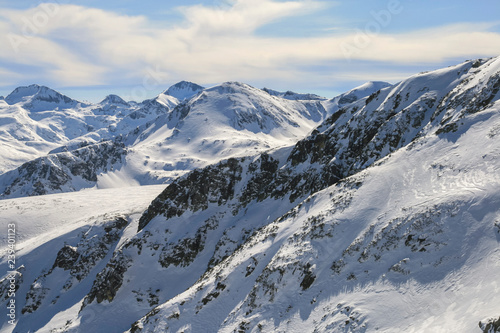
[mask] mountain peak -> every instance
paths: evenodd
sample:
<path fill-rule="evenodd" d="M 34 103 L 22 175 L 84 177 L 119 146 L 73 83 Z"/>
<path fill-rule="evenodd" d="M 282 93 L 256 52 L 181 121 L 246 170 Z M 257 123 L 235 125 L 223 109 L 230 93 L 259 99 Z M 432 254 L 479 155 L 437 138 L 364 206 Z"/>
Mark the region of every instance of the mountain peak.
<path fill-rule="evenodd" d="M 10 104 L 14 104 L 20 102 L 26 97 L 34 96 L 35 95 L 40 91 L 42 87 L 46 89 L 50 89 L 46 87 L 38 85 L 39 84 L 31 84 L 33 85 L 26 86 L 22 86 L 18 87 L 12 91 L 8 96 L 7 94 L 6 101 Z"/>
<path fill-rule="evenodd" d="M 117 95 L 111 94 L 107 96 L 98 104 L 108 104 L 117 105 L 130 106 L 130 104 L 128 103 L 119 96 Z"/>
<path fill-rule="evenodd" d="M 166 90 L 163 94 L 165 94 L 176 98 L 180 101 L 190 98 L 195 95 L 200 91 L 204 90 L 204 87 L 194 83 L 187 81 L 180 81 Z"/>
<path fill-rule="evenodd" d="M 6 102 L 11 105 L 23 102 L 28 109 L 37 109 L 40 107 L 44 108 L 42 104 L 69 106 L 75 106 L 78 102 L 46 86 L 35 84 L 27 86 L 22 86 L 17 88 L 5 98 Z"/>

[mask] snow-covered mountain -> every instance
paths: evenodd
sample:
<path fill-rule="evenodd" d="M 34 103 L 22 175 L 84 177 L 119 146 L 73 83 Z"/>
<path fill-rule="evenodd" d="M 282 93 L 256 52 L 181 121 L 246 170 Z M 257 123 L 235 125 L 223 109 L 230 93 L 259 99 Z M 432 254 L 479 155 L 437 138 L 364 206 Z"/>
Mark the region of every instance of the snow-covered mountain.
<path fill-rule="evenodd" d="M 108 106 L 120 106 L 130 107 L 130 104 L 117 95 L 112 94 L 107 96 L 98 104 Z"/>
<path fill-rule="evenodd" d="M 14 169 L 29 161 L 46 155 L 50 152 L 63 146 L 81 146 L 111 139 L 122 134 L 127 133 L 159 116 L 153 112 L 142 112 L 140 117 L 133 117 L 137 113 L 141 113 L 142 104 L 132 106 L 125 102 L 117 96 L 109 96 L 99 104 L 93 105 L 88 105 L 78 102 L 48 88 L 35 85 L 27 87 L 21 87 L 16 89 L 7 97 L 5 102 L 0 102 L 0 142 L 3 146 L 0 150 L 0 173 Z"/>
<path fill-rule="evenodd" d="M 204 87 L 194 83 L 186 81 L 182 81 L 168 88 L 163 94 L 168 95 L 174 97 L 180 101 L 187 99 L 189 99 L 198 93 L 204 90 Z"/>
<path fill-rule="evenodd" d="M 205 161 L 206 165 L 178 176 L 166 187 L 160 185 L 84 191 L 35 197 L 0 200 L 1 221 L 15 221 L 20 235 L 14 275 L 19 319 L 14 328 L 5 321 L 1 332 L 452 332 L 499 332 L 500 320 L 499 286 L 500 258 L 500 57 L 491 59 L 471 61 L 436 71 L 417 74 L 395 85 L 368 83 L 359 94 L 353 90 L 331 100 L 289 100 L 240 83 L 226 83 L 200 92 L 134 132 L 100 144 L 102 151 L 121 146 L 124 152 L 113 163 L 92 145 L 50 155 L 32 168 L 63 170 L 63 174 L 47 172 L 28 181 L 46 179 L 44 186 L 54 183 L 48 174 L 62 178 L 74 172 L 102 177 L 94 170 L 123 171 L 147 151 L 150 159 L 185 154 Z M 10 281 L 6 275 L 0 282 L 0 302 L 7 302 Z M 233 142 L 255 139 L 257 149 L 236 149 Z M 213 146 L 211 128 L 221 137 L 226 136 L 231 145 Z M 261 150 L 264 137 L 282 141 Z M 0 269 L 7 271 L 7 255 L 0 258 Z M 162 152 L 165 138 L 174 143 Z M 95 169 L 84 169 L 90 164 L 100 165 Z M 116 179 L 127 179 L 116 172 Z"/>
<path fill-rule="evenodd" d="M 23 107 L 32 111 L 43 111 L 52 110 L 55 108 L 71 108 L 83 103 L 81 103 L 45 86 L 41 86 L 34 84 L 29 86 L 16 88 L 14 91 L 5 98 L 6 102 L 11 105 L 19 103 L 23 103 Z"/>
<path fill-rule="evenodd" d="M 64 110 L 64 118 L 59 111 L 50 111 L 44 120 L 48 123 L 56 123 L 55 118 L 64 120 L 57 144 L 44 143 L 51 148 L 49 155 L 40 154 L 38 158 L 28 161 L 19 167 L 0 176 L 0 195 L 4 198 L 55 193 L 95 187 L 100 188 L 166 183 L 187 172 L 228 158 L 245 156 L 278 147 L 291 145 L 305 136 L 331 113 L 338 109 L 338 100 L 290 100 L 270 95 L 264 91 L 241 83 L 229 82 L 201 91 L 202 87 L 181 81 L 166 92 L 189 89 L 200 90 L 197 94 L 180 102 L 177 98 L 165 93 L 133 106 L 117 96 L 108 96 L 99 104 L 84 108 Z M 68 132 L 77 128 L 70 121 L 90 127 L 87 132 L 79 127 L 80 136 Z M 366 96 L 374 92 L 364 89 L 358 94 Z M 34 118 L 26 110 L 27 119 Z"/>

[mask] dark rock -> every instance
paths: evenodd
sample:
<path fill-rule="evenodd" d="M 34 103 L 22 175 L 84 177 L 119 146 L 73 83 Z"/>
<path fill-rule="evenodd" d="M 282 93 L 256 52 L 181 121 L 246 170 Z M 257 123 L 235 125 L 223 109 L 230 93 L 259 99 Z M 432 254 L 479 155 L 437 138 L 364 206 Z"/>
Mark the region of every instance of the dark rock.
<path fill-rule="evenodd" d="M 112 302 L 123 282 L 123 277 L 131 263 L 131 259 L 127 257 L 121 252 L 118 252 L 109 262 L 104 269 L 97 276 L 90 291 L 84 300 L 82 308 L 96 300 L 99 304 L 104 301 Z"/>
<path fill-rule="evenodd" d="M 315 281 L 316 277 L 311 271 L 310 268 L 310 264 L 307 264 L 305 268 L 304 269 L 304 277 L 300 285 L 302 288 L 302 290 L 306 290 L 309 289 L 313 282 Z"/>
<path fill-rule="evenodd" d="M 66 245 L 58 252 L 57 257 L 53 266 L 53 268 L 57 267 L 61 268 L 65 270 L 70 270 L 73 266 L 79 257 L 79 253 L 78 253 L 76 248 Z"/>
<path fill-rule="evenodd" d="M 496 333 L 500 332 L 500 316 L 498 319 L 493 319 L 495 318 L 488 319 L 484 324 L 481 320 L 479 323 L 479 326 L 483 333 Z"/>

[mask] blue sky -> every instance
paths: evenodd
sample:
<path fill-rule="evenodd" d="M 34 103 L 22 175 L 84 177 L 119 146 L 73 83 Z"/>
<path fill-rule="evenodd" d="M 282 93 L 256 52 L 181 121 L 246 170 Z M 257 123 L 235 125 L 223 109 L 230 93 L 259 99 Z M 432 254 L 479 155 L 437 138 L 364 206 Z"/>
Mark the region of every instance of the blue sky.
<path fill-rule="evenodd" d="M 154 96 L 178 81 L 187 80 L 208 86 L 227 81 L 242 81 L 258 87 L 309 92 L 331 97 L 370 80 L 396 82 L 415 73 L 458 63 L 467 59 L 500 55 L 500 2 L 492 0 L 478 2 L 466 1 L 365 0 L 347 1 L 300 0 L 196 0 L 143 1 L 121 0 L 63 0 L 48 3 L 28 0 L 0 1 L 0 95 L 6 95 L 16 87 L 33 83 L 44 84 L 75 98 L 97 102 L 112 92 L 129 99 L 140 100 Z"/>

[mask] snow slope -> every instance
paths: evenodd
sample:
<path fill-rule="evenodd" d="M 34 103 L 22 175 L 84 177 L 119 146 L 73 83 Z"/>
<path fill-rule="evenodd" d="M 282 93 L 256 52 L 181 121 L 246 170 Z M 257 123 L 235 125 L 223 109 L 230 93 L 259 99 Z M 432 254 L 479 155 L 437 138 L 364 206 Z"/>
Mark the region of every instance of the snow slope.
<path fill-rule="evenodd" d="M 50 271 L 58 250 L 66 246 L 78 245 L 78 249 L 87 255 L 88 260 L 82 261 L 81 269 L 70 272 L 57 267 L 48 277 L 53 279 L 50 288 L 55 292 L 65 284 L 68 286 L 78 280 L 74 276 L 85 273 L 93 279 L 96 273 L 104 268 L 106 260 L 105 255 L 109 251 L 113 251 L 120 239 L 124 240 L 131 236 L 130 232 L 135 233 L 138 219 L 151 200 L 162 190 L 164 186 L 142 186 L 125 189 L 110 189 L 94 191 L 85 191 L 16 199 L 0 200 L 0 224 L 5 225 L 15 222 L 17 231 L 16 255 L 19 265 L 18 271 L 23 272 L 23 281 L 33 281 L 38 277 L 38 282 L 33 284 L 34 289 L 30 288 L 31 283 L 21 285 L 17 291 L 17 295 L 25 295 L 30 291 L 37 290 L 41 280 L 48 280 L 47 277 L 39 278 Z M 67 288 L 61 293 L 46 294 L 47 289 L 40 288 L 40 292 L 52 300 L 50 307 L 39 310 L 39 316 L 36 320 L 38 326 L 58 313 L 65 311 L 72 306 L 75 299 L 83 299 L 90 288 L 89 282 L 82 281 L 77 287 Z M 113 233 L 105 227 L 118 219 L 125 219 L 129 225 Z M 3 246 L 8 243 L 2 237 L 1 263 L 2 271 L 7 273 L 6 252 Z M 2 315 L 0 332 L 11 332 L 13 327 L 5 322 Z M 18 328 L 13 332 L 29 332 L 31 328 Z M 17 296 L 18 304 L 22 303 L 24 296 Z M 95 253 L 91 249 L 102 249 L 106 251 Z M 5 291 L 1 276 L 0 290 Z M 21 315 L 21 307 L 17 308 L 17 316 Z M 56 253 L 51 253 L 56 248 Z M 106 238 L 112 241 L 106 242 Z"/>
<path fill-rule="evenodd" d="M 320 104 L 329 116 L 305 138 L 295 137 L 295 144 L 238 156 L 234 150 L 225 160 L 188 172 L 172 181 L 148 206 L 135 207 L 127 189 L 115 199 L 128 203 L 124 216 L 113 214 L 88 220 L 87 225 L 97 222 L 91 230 L 59 235 L 57 241 L 28 236 L 20 253 L 18 273 L 20 319 L 15 328 L 3 326 L 5 332 L 286 332 L 479 332 L 494 324 L 500 314 L 498 276 L 500 272 L 500 155 L 500 58 L 471 61 L 437 71 L 417 74 L 397 84 L 339 104 L 339 100 L 351 92 L 330 101 L 290 101 L 242 84 L 228 83 L 204 91 L 173 109 L 164 122 L 190 134 L 201 132 L 199 120 L 211 109 L 218 133 L 236 130 L 253 137 L 273 134 L 285 127 L 292 142 L 298 121 L 315 122 L 320 115 L 315 107 Z M 165 135 L 152 124 L 143 133 L 125 135 L 120 141 L 131 150 Z M 24 206 L 36 203 L 37 197 L 3 200 Z M 300 103 L 296 113 L 282 107 L 286 103 Z M 107 192 L 86 191 L 64 195 L 71 196 Z M 1 295 L 5 295 L 6 280 L 0 282 Z M 6 267 L 6 257 L 0 261 L 0 270 Z M 79 225 L 72 217 L 67 226 L 74 225 Z M 15 221 L 15 213 L 9 210 L 9 217 Z"/>
<path fill-rule="evenodd" d="M 443 137 L 430 136 L 418 141 L 413 148 L 401 150 L 374 166 L 312 196 L 287 214 L 257 232 L 227 259 L 207 272 L 191 288 L 158 307 L 134 325 L 132 332 L 220 331 L 311 332 L 470 332 L 479 331 L 478 322 L 484 318 L 498 316 L 500 312 L 498 277 L 500 273 L 500 177 L 498 160 L 500 151 L 498 141 L 490 135 L 500 124 L 498 102 L 496 108 L 467 119 L 468 131 Z M 477 149 L 477 138 L 483 139 L 482 149 Z"/>
<path fill-rule="evenodd" d="M 208 269 L 193 286 L 152 311 L 132 326 L 131 332 L 190 331 L 267 331 L 290 332 L 308 331 L 333 332 L 397 331 L 470 332 L 479 330 L 478 322 L 488 317 L 497 318 L 499 314 L 497 277 L 500 269 L 499 196 L 500 191 L 498 129 L 500 121 L 498 95 L 500 62 L 499 58 L 481 62 L 470 62 L 443 70 L 415 76 L 388 90 L 384 90 L 363 102 L 364 107 L 342 113 L 359 112 L 344 123 L 341 117 L 328 121 L 308 141 L 321 147 L 318 157 L 313 146 L 304 157 L 292 151 L 288 160 L 298 168 L 305 163 L 331 159 L 325 151 L 338 151 L 333 160 L 344 158 L 337 166 L 342 167 L 341 174 L 354 174 L 313 195 L 279 218 L 273 218 L 284 205 L 264 196 L 245 208 L 245 214 L 229 218 L 236 224 L 222 227 L 226 234 L 219 237 L 215 231 L 207 236 L 206 249 L 211 237 L 219 239 L 213 257 L 230 244 L 227 258 Z M 166 195 L 168 188 L 148 209 L 158 216 L 140 222 L 146 231 L 176 223 L 177 219 L 197 220 L 199 206 L 190 205 L 193 213 L 176 210 L 178 202 Z M 374 134 L 364 125 L 370 139 L 366 143 L 370 155 L 355 145 L 359 135 L 364 142 L 363 131 L 347 138 L 344 144 L 357 158 L 317 138 L 324 132 L 336 143 L 341 133 L 353 133 L 353 126 L 363 119 L 368 122 L 372 113 L 376 117 L 387 117 Z M 242 243 L 237 243 L 237 236 L 252 228 L 252 236 Z M 272 223 L 266 226 L 263 217 L 254 213 L 269 212 Z M 201 251 L 191 265 L 198 267 L 203 260 Z M 429 96 L 438 97 L 439 102 L 430 107 Z M 223 212 L 213 213 L 208 203 L 207 215 L 220 216 Z M 218 227 L 228 222 L 220 217 Z M 424 94 L 412 100 L 419 91 Z M 396 133 L 397 141 L 388 133 Z M 293 149 L 300 152 L 300 143 Z M 407 101 L 397 96 L 409 96 Z"/>

